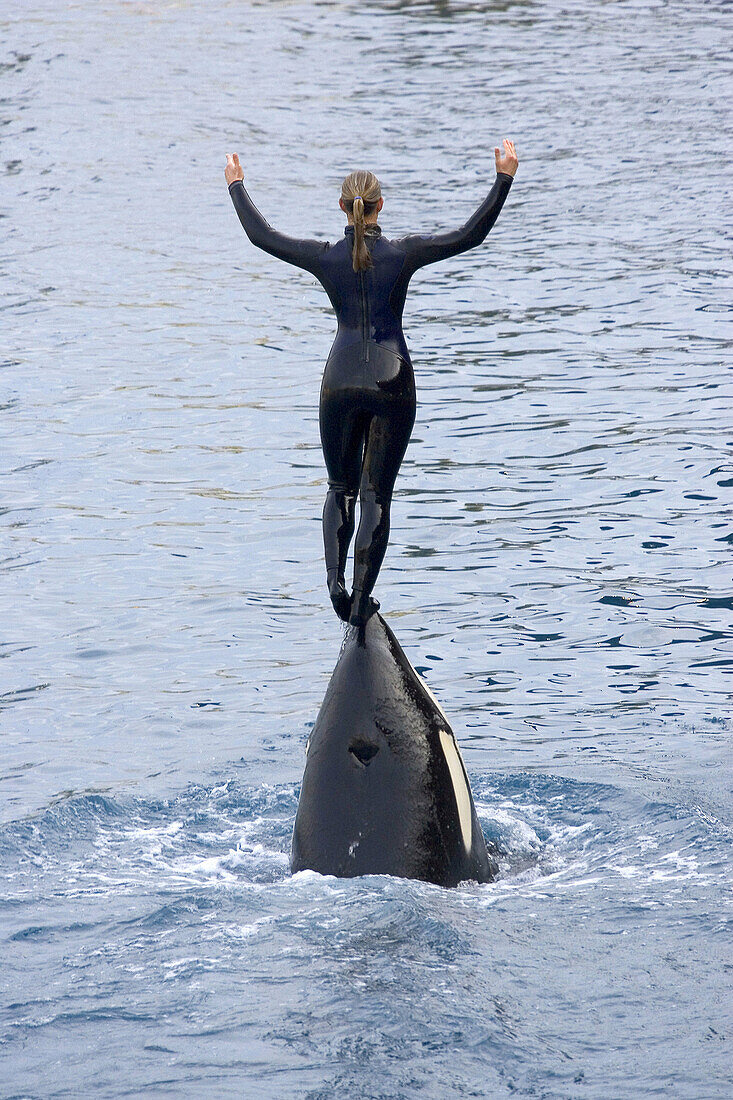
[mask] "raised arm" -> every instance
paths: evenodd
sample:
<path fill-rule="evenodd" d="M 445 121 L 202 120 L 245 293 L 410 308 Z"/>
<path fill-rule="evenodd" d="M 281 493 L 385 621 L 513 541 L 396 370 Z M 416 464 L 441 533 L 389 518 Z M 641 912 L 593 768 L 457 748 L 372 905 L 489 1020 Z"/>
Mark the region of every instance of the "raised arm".
<path fill-rule="evenodd" d="M 501 156 L 499 148 L 495 148 L 495 157 L 497 172 L 495 183 L 486 198 L 465 224 L 458 229 L 434 235 L 412 235 L 393 242 L 408 254 L 410 266 L 413 271 L 424 266 L 468 250 L 483 242 L 497 219 L 511 187 L 518 165 L 518 160 L 513 142 L 504 139 L 505 154 Z"/>
<path fill-rule="evenodd" d="M 243 174 L 238 155 L 228 153 L 225 175 L 229 188 L 229 192 L 239 219 L 247 235 L 252 243 L 269 254 L 317 275 L 321 256 L 329 247 L 328 243 L 307 239 L 300 239 L 289 237 L 273 229 L 258 211 L 243 185 Z"/>

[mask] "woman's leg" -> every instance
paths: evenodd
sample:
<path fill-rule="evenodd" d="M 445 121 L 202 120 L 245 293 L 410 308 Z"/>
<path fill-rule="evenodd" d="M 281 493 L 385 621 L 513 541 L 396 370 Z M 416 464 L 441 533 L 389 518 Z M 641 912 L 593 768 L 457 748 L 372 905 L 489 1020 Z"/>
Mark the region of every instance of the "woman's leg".
<path fill-rule="evenodd" d="M 329 486 L 323 512 L 323 536 L 328 588 L 335 611 L 344 621 L 348 621 L 351 602 L 345 587 L 345 569 L 349 546 L 354 530 L 354 511 L 361 470 L 366 424 L 366 418 L 354 403 L 337 394 L 322 397 L 319 417 L 322 445 L 328 473 Z"/>
<path fill-rule="evenodd" d="M 390 510 L 393 487 L 411 434 L 415 416 L 414 400 L 396 401 L 369 421 L 365 444 L 359 495 L 360 519 L 355 543 L 354 582 L 350 620 L 352 624 L 363 624 L 375 608 L 375 602 L 370 599 L 387 548 L 390 524 Z"/>

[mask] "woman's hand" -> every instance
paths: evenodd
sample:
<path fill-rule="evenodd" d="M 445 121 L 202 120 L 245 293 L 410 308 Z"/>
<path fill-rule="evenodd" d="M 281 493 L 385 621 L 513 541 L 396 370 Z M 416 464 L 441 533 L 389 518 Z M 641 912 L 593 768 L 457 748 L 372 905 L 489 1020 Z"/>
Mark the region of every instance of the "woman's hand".
<path fill-rule="evenodd" d="M 500 153 L 500 149 L 495 146 L 495 151 L 496 171 L 507 174 L 514 177 L 519 163 L 514 143 L 505 138 L 503 142 L 505 153 L 503 157 Z"/>
<path fill-rule="evenodd" d="M 225 178 L 228 185 L 238 181 L 243 181 L 243 171 L 240 164 L 238 153 L 227 154 L 227 162 L 225 170 Z"/>

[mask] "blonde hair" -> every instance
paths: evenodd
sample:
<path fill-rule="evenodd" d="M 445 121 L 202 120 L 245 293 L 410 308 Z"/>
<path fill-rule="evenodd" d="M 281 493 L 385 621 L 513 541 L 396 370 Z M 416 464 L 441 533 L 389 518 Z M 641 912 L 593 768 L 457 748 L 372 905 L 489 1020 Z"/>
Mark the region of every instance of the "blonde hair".
<path fill-rule="evenodd" d="M 380 182 L 374 174 L 365 170 L 358 170 L 350 173 L 342 182 L 341 199 L 348 212 L 352 214 L 354 222 L 354 242 L 352 258 L 354 272 L 367 269 L 372 266 L 372 261 L 365 242 L 365 216 L 373 213 L 381 197 L 381 189 Z"/>

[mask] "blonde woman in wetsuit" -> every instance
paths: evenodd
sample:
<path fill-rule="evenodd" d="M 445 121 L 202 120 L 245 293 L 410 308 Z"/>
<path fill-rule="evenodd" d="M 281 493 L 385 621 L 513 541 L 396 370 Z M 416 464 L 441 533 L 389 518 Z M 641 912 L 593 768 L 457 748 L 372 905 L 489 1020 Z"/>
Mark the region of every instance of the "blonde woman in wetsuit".
<path fill-rule="evenodd" d="M 253 204 L 243 184 L 243 172 L 237 154 L 227 155 L 225 175 L 237 214 L 251 242 L 268 253 L 312 273 L 325 289 L 336 313 L 338 328 L 325 368 L 321 389 L 319 423 L 329 485 L 323 514 L 323 531 L 328 588 L 334 609 L 341 619 L 361 627 L 379 605 L 371 596 L 387 547 L 392 491 L 415 419 L 415 387 L 412 365 L 402 329 L 402 317 L 409 280 L 417 269 L 480 245 L 496 221 L 510 188 L 519 163 L 513 142 L 505 139 L 503 152 L 495 148 L 496 179 L 486 198 L 461 229 L 433 235 L 413 235 L 391 240 L 384 238 L 377 220 L 383 204 L 379 180 L 369 171 L 353 171 L 343 182 L 339 204 L 348 219 L 343 238 L 334 244 L 288 237 L 271 228 Z M 356 496 L 361 510 L 355 542 L 353 592 L 349 596 L 345 583 L 346 560 L 353 532 Z"/>

